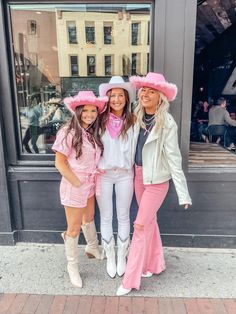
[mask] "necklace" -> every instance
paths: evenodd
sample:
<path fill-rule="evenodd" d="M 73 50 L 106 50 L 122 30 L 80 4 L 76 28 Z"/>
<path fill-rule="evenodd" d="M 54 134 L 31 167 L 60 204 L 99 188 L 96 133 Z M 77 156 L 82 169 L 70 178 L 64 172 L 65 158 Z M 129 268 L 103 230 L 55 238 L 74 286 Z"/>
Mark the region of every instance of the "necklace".
<path fill-rule="evenodd" d="M 147 132 L 149 134 L 151 131 L 154 124 L 150 124 L 147 128 L 147 126 L 145 126 L 145 131 L 143 135 L 145 136 Z"/>
<path fill-rule="evenodd" d="M 145 125 L 145 131 L 143 135 L 145 136 L 146 134 L 151 132 L 153 125 L 154 127 L 155 121 L 155 115 L 150 115 L 152 116 L 148 117 L 145 115 L 143 117 L 143 121 Z"/>
<path fill-rule="evenodd" d="M 147 123 L 151 121 L 155 118 L 155 117 L 154 113 L 153 115 L 148 115 L 150 116 L 149 118 L 146 114 L 143 116 L 143 120 L 146 124 Z"/>

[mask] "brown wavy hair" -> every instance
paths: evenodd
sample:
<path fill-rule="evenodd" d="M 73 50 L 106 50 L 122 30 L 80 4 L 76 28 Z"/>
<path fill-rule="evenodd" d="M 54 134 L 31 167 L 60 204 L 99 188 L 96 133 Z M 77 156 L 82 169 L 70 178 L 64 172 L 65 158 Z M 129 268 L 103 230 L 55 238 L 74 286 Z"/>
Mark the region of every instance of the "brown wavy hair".
<path fill-rule="evenodd" d="M 134 123 L 134 119 L 130 109 L 130 99 L 129 94 L 127 90 L 123 89 L 124 90 L 125 98 L 126 101 L 125 106 L 123 110 L 124 119 L 124 123 L 123 125 L 119 136 L 122 136 L 124 139 L 126 136 L 126 134 L 128 130 Z M 106 126 L 108 122 L 110 110 L 109 101 L 108 102 L 106 109 L 102 114 L 100 118 L 101 135 L 103 135 L 106 129 Z M 112 89 L 107 92 L 107 95 L 109 98 L 110 101 L 110 96 Z"/>
<path fill-rule="evenodd" d="M 78 106 L 75 110 L 75 112 L 72 117 L 70 121 L 66 124 L 67 128 L 65 138 L 67 141 L 67 136 L 73 129 L 74 133 L 72 141 L 72 147 L 75 149 L 76 153 L 76 158 L 78 159 L 82 154 L 82 146 L 83 142 L 82 131 L 82 122 L 81 117 L 84 106 Z M 97 144 L 103 154 L 103 145 L 101 141 L 99 129 L 99 122 L 97 117 L 95 121 L 86 131 L 91 135 L 91 141 L 94 145 L 93 141 Z"/>

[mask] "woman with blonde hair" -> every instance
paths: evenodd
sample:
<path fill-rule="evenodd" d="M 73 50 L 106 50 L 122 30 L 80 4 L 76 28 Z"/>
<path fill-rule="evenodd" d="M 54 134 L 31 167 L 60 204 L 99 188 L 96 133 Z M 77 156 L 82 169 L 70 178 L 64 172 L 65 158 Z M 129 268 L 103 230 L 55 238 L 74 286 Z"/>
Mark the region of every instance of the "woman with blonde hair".
<path fill-rule="evenodd" d="M 175 99 L 177 92 L 177 86 L 167 82 L 162 74 L 154 73 L 149 72 L 146 77 L 131 77 L 130 82 L 140 91 L 138 92 L 139 104 L 137 110 L 137 120 L 134 127 L 134 140 L 133 142 L 135 154 L 135 192 L 137 201 L 139 206 L 137 216 L 134 222 L 134 231 L 129 253 L 126 270 L 123 279 L 122 284 L 117 291 L 118 296 L 127 294 L 133 289 L 139 290 L 141 281 L 141 277 L 150 277 L 154 274 L 159 274 L 165 270 L 165 264 L 162 245 L 156 215 L 166 196 L 169 188 L 169 180 L 173 179 L 180 205 L 187 209 L 191 203 L 186 181 L 181 164 L 182 161 L 178 143 L 177 125 L 169 112 L 168 114 L 169 102 Z"/>

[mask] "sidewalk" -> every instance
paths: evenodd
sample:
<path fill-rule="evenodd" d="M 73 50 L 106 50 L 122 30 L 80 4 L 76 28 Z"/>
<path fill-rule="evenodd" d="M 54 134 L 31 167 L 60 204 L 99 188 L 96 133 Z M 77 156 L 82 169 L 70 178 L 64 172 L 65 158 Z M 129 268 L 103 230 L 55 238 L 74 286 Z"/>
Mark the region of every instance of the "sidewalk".
<path fill-rule="evenodd" d="M 119 277 L 111 280 L 106 274 L 105 261 L 89 260 L 84 254 L 84 247 L 80 245 L 79 250 L 81 265 L 81 274 L 84 284 L 82 289 L 71 287 L 66 270 L 66 264 L 63 245 L 31 244 L 20 243 L 15 246 L 8 247 L 0 245 L 0 294 L 0 313 L 44 313 L 59 313 L 155 313 L 168 314 L 197 313 L 201 314 L 210 313 L 236 313 L 236 250 L 212 249 L 165 248 L 165 254 L 167 269 L 163 274 L 149 278 L 142 278 L 141 291 L 133 291 L 126 297 L 119 298 L 115 297 L 115 292 L 121 281 Z M 11 311 L 18 307 L 18 312 Z"/>
<path fill-rule="evenodd" d="M 236 301 L 232 299 L 201 299 L 167 298 L 129 297 L 119 297 L 89 296 L 56 296 L 46 295 L 8 294 L 1 298 L 0 299 L 0 313 L 11 314 L 21 313 L 28 314 L 34 313 L 39 314 L 44 314 L 48 313 L 53 314 L 109 314 L 194 314 L 236 314 Z"/>

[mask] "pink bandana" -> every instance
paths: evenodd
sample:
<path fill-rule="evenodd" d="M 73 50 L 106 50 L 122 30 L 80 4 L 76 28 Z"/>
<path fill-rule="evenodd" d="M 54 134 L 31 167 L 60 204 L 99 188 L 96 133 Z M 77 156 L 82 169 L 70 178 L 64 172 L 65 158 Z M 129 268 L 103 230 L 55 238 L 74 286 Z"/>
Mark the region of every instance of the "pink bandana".
<path fill-rule="evenodd" d="M 124 118 L 122 117 L 118 117 L 111 113 L 110 112 L 108 121 L 107 126 L 107 128 L 109 133 L 112 138 L 115 138 L 119 136 L 124 122 Z"/>

